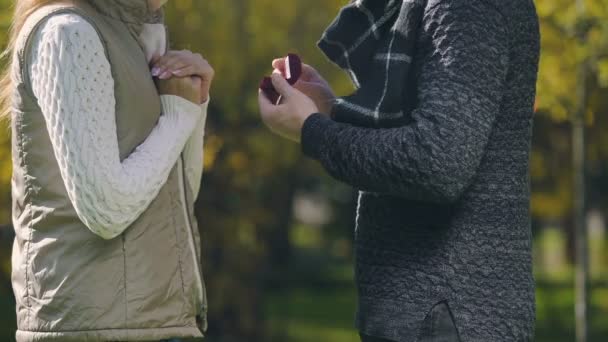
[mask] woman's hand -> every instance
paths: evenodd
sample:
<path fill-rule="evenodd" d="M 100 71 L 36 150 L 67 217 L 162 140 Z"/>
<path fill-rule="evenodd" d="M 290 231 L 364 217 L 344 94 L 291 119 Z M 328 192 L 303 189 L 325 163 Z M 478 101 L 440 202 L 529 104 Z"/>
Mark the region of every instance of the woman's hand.
<path fill-rule="evenodd" d="M 172 95 L 181 97 L 193 103 L 199 104 L 201 99 L 201 87 L 202 81 L 200 77 L 196 76 L 187 76 L 185 77 L 175 77 L 168 79 L 159 79 L 156 83 L 160 95 Z"/>
<path fill-rule="evenodd" d="M 321 113 L 330 115 L 336 97 L 332 89 L 328 83 L 318 72 L 318 71 L 309 65 L 303 63 L 302 74 L 294 87 L 313 100 Z M 272 63 L 272 67 L 284 75 L 285 73 L 285 58 L 274 59 Z"/>
<path fill-rule="evenodd" d="M 152 70 L 152 75 L 162 80 L 168 79 L 174 77 L 198 76 L 201 81 L 201 97 L 198 101 L 198 103 L 206 102 L 208 98 L 211 85 L 215 74 L 214 70 L 207 60 L 203 58 L 201 54 L 195 53 L 185 50 L 179 51 L 169 51 L 163 56 L 154 60 L 151 64 Z"/>
<path fill-rule="evenodd" d="M 259 103 L 262 120 L 272 131 L 281 136 L 296 142 L 300 142 L 302 128 L 305 120 L 311 115 L 320 111 L 314 101 L 300 91 L 295 88 L 290 86 L 280 73 L 274 72 L 272 75 L 272 81 L 275 88 L 282 98 L 280 105 L 276 105 L 272 104 L 260 89 L 259 92 Z"/>

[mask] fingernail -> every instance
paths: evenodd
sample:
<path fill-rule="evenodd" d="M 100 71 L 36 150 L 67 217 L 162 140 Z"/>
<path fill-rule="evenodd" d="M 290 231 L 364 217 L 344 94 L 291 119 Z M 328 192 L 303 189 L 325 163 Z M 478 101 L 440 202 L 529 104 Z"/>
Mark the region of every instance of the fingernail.
<path fill-rule="evenodd" d="M 160 75 L 160 70 L 161 72 L 160 68 L 156 67 L 155 67 L 153 68 L 152 68 L 151 72 L 152 76 L 156 76 L 155 77 Z"/>
<path fill-rule="evenodd" d="M 160 74 L 159 78 L 162 79 L 166 79 L 170 77 L 171 75 L 171 73 L 167 71 L 165 72 L 164 72 L 161 74 Z"/>
<path fill-rule="evenodd" d="M 171 74 L 178 76 L 180 76 L 182 74 L 182 70 L 176 70 L 171 72 L 173 73 Z"/>

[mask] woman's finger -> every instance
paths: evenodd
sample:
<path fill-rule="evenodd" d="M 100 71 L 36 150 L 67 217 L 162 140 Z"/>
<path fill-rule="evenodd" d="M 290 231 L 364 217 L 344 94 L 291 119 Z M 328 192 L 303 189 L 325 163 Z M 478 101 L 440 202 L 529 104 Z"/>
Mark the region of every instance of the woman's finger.
<path fill-rule="evenodd" d="M 195 68 L 196 67 L 189 65 L 176 70 L 170 70 L 173 75 L 180 77 L 196 75 L 202 77 L 205 75 L 201 75 L 197 73 Z"/>
<path fill-rule="evenodd" d="M 166 71 L 166 65 L 169 61 L 169 57 L 165 56 L 163 56 L 154 63 L 151 70 L 153 76 L 159 76 Z"/>
<path fill-rule="evenodd" d="M 188 67 L 192 67 L 192 65 L 187 63 L 188 62 L 178 59 L 176 59 L 172 61 L 163 65 L 160 69 L 160 74 L 159 78 L 163 79 L 165 77 L 169 77 L 177 70 L 179 70 Z"/>
<path fill-rule="evenodd" d="M 158 60 L 154 66 L 161 69 L 166 69 L 180 61 L 184 61 L 186 59 L 185 58 L 178 56 L 163 56 L 162 58 Z"/>
<path fill-rule="evenodd" d="M 187 61 L 183 60 L 176 60 L 166 66 L 168 71 L 173 71 L 185 68 L 186 67 L 192 67 L 194 68 L 195 66 Z"/>
<path fill-rule="evenodd" d="M 153 55 L 149 63 L 150 66 L 153 66 L 157 64 L 157 62 L 163 57 L 160 55 L 156 54 L 154 55 Z"/>
<path fill-rule="evenodd" d="M 179 63 L 188 64 L 192 64 L 189 62 L 189 58 L 186 53 L 169 52 L 163 56 L 155 62 L 152 69 L 154 75 L 155 73 L 159 74 L 165 71 L 170 68 L 174 70 L 184 66 L 175 65 Z M 157 74 L 153 76 L 158 76 Z"/>

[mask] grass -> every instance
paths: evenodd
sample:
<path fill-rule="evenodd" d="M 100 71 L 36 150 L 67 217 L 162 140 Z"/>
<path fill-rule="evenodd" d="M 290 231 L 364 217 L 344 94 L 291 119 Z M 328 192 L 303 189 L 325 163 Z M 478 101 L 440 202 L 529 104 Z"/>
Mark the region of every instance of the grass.
<path fill-rule="evenodd" d="M 267 302 L 266 314 L 269 319 L 271 328 L 275 331 L 277 336 L 272 340 L 281 341 L 299 342 L 318 341 L 347 342 L 357 341 L 357 335 L 353 327 L 353 319 L 356 305 L 355 300 L 355 290 L 351 287 L 340 286 L 335 288 L 301 288 L 272 294 Z M 559 342 L 574 341 L 574 294 L 572 288 L 546 284 L 537 288 L 537 309 L 536 342 Z M 590 328 L 591 333 L 589 342 L 603 342 L 608 341 L 608 288 L 597 288 L 593 290 Z"/>
<path fill-rule="evenodd" d="M 268 341 L 295 342 L 326 341 L 337 342 L 348 342 L 357 341 L 357 334 L 353 327 L 353 320 L 356 307 L 355 292 L 350 276 L 349 264 L 334 265 L 324 270 L 326 277 L 323 283 L 311 276 L 310 282 L 300 280 L 289 283 L 301 285 L 271 291 L 266 301 L 265 314 L 274 337 Z M 537 293 L 537 335 L 536 342 L 559 342 L 574 341 L 574 295 L 572 287 L 567 284 L 559 284 L 539 282 Z M 597 286 L 592 290 L 591 330 L 590 342 L 601 342 L 608 341 L 608 286 Z M 15 314 L 13 300 L 6 292 L 0 295 L 0 341 L 7 342 L 14 341 Z M 308 272 L 299 274 L 304 277 Z"/>
<path fill-rule="evenodd" d="M 274 337 L 269 342 L 279 341 L 300 342 L 320 341 L 343 342 L 357 341 L 357 334 L 353 327 L 353 319 L 356 306 L 354 288 L 346 282 L 336 282 L 336 286 L 292 288 L 274 292 L 267 298 L 265 312 L 270 329 L 274 332 Z M 574 341 L 574 323 L 573 304 L 574 296 L 572 288 L 541 283 L 537 291 L 537 335 L 536 342 L 559 342 Z M 590 342 L 601 342 L 608 341 L 608 287 L 594 288 L 592 294 L 591 337 Z M 13 300 L 5 294 L 0 297 L 0 341 L 13 342 L 15 321 Z"/>
<path fill-rule="evenodd" d="M 298 226 L 293 235 L 293 245 L 298 247 L 291 269 L 295 270 L 294 275 L 282 274 L 282 280 L 289 279 L 289 286 L 279 291 L 272 292 L 267 299 L 265 314 L 274 333 L 273 341 L 305 342 L 312 341 L 350 342 L 359 340 L 353 326 L 356 303 L 356 295 L 353 282 L 352 267 L 348 262 L 338 261 L 331 257 L 329 251 L 320 249 L 321 232 Z M 565 252 L 560 249 L 565 244 L 551 230 L 536 240 L 538 253 L 544 252 L 543 258 L 539 254 L 536 259 L 546 261 L 545 265 L 537 264 L 536 269 L 545 271 L 536 273 L 538 278 L 536 297 L 537 315 L 535 342 L 569 342 L 575 340 L 574 317 L 574 292 L 572 283 L 573 273 L 571 266 L 563 265 L 559 257 Z M 608 342 L 608 285 L 596 282 L 591 292 L 590 323 L 590 335 L 589 342 Z"/>
<path fill-rule="evenodd" d="M 276 334 L 288 341 L 300 342 L 309 341 L 353 341 L 357 338 L 353 326 L 353 320 L 356 304 L 354 300 L 355 292 L 352 288 L 336 289 L 298 289 L 284 292 L 271 296 L 267 302 L 267 315 L 271 329 Z"/>
<path fill-rule="evenodd" d="M 348 258 L 338 257 L 328 249 L 319 247 L 323 246 L 321 232 L 302 228 L 295 231 L 292 235 L 295 254 L 287 272 L 277 274 L 274 282 L 268 290 L 265 302 L 264 313 L 272 337 L 267 342 L 303 342 L 318 341 L 347 342 L 358 341 L 358 337 L 353 325 L 356 306 L 356 295 L 353 281 L 352 266 Z M 537 256 L 537 260 L 546 261 L 546 265 L 537 265 L 537 270 L 551 268 L 552 272 L 538 272 L 537 303 L 536 342 L 574 342 L 574 293 L 572 283 L 572 270 L 567 267 L 555 267 L 554 256 L 564 252 L 558 249 L 551 251 L 562 244 L 557 242 L 550 238 L 540 239 L 538 246 L 545 246 L 545 253 Z M 591 293 L 590 328 L 590 342 L 601 342 L 608 341 L 608 284 L 595 281 Z M 9 291 L 0 287 L 0 342 L 14 342 L 15 317 L 14 304 Z"/>
<path fill-rule="evenodd" d="M 558 285 L 554 284 L 540 283 L 537 289 L 537 341 L 541 342 L 560 341 L 575 341 L 574 316 L 574 292 L 571 284 L 564 284 Z M 589 315 L 590 319 L 590 342 L 601 342 L 608 341 L 608 287 L 604 286 L 597 286 L 592 289 L 590 301 L 591 303 Z"/>

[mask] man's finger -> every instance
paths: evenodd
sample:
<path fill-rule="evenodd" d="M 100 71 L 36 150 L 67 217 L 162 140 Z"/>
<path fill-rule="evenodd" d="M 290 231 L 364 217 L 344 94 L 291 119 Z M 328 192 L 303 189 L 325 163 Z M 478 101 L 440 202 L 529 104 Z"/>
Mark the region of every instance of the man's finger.
<path fill-rule="evenodd" d="M 278 93 L 287 100 L 293 94 L 294 90 L 294 88 L 284 79 L 282 75 L 273 72 L 271 76 L 273 85 Z"/>
<path fill-rule="evenodd" d="M 285 70 L 285 58 L 277 58 L 279 59 L 274 59 L 272 62 L 272 66 L 274 69 L 278 69 L 282 72 L 286 71 Z"/>
<path fill-rule="evenodd" d="M 265 95 L 262 90 L 259 90 L 258 98 L 259 102 L 261 117 L 265 124 L 273 130 L 272 126 L 276 125 L 277 121 L 285 117 L 285 113 L 287 113 L 287 109 L 285 105 L 276 105 L 271 102 Z"/>
<path fill-rule="evenodd" d="M 265 120 L 276 112 L 276 106 L 269 100 L 261 89 L 259 89 L 258 92 L 258 100 L 260 108 L 260 112 L 263 119 Z"/>
<path fill-rule="evenodd" d="M 306 94 L 307 94 L 312 91 L 315 91 L 318 86 L 316 83 L 310 82 L 301 78 L 294 84 L 294 88 Z"/>
<path fill-rule="evenodd" d="M 300 78 L 302 80 L 307 81 L 311 81 L 315 79 L 317 75 L 317 71 L 314 68 L 307 64 L 303 64 L 302 67 L 302 74 Z"/>

